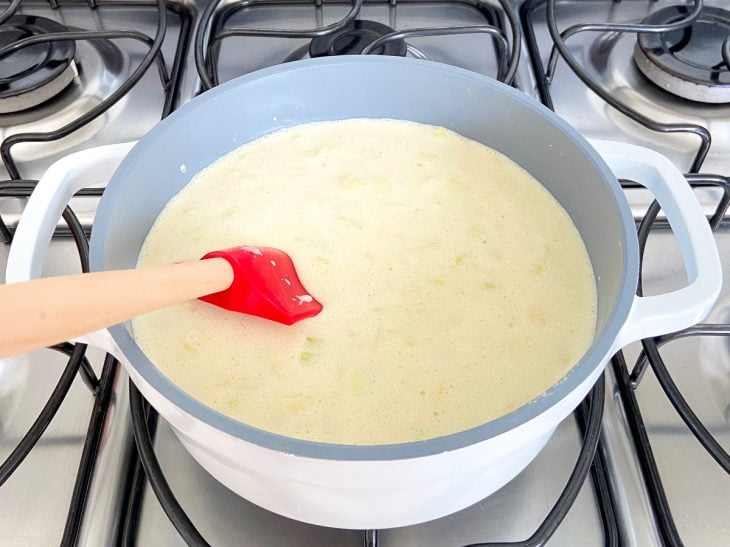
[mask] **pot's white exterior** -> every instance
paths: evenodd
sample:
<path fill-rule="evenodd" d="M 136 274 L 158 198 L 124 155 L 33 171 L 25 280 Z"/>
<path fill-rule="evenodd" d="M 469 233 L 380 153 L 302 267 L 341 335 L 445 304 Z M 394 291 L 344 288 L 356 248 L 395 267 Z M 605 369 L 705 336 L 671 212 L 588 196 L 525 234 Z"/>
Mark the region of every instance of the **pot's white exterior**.
<path fill-rule="evenodd" d="M 447 515 L 469 506 L 490 495 L 512 479 L 530 463 L 547 442 L 557 426 L 585 397 L 600 375 L 609 356 L 607 355 L 599 368 L 566 398 L 535 418 L 500 435 L 466 447 L 424 457 L 397 460 L 357 461 L 329 460 L 303 457 L 258 446 L 220 431 L 180 410 L 157 392 L 122 358 L 128 372 L 143 395 L 172 426 L 178 438 L 200 465 L 223 484 L 241 496 L 275 513 L 313 524 L 350 529 L 381 529 L 420 523 Z"/>
<path fill-rule="evenodd" d="M 473 441 L 442 450 L 430 448 L 413 457 L 401 453 L 373 450 L 371 454 L 389 454 L 393 457 L 360 457 L 348 447 L 336 457 L 329 457 L 326 445 L 306 448 L 310 452 L 277 450 L 256 432 L 214 413 L 173 386 L 146 359 L 123 326 L 92 334 L 82 339 L 119 357 L 139 390 L 172 427 L 195 459 L 223 484 L 244 497 L 272 511 L 299 520 L 332 527 L 367 529 L 397 527 L 427 521 L 457 511 L 493 493 L 525 468 L 545 444 L 559 423 L 574 410 L 595 383 L 615 350 L 632 341 L 682 329 L 704 318 L 715 301 L 721 288 L 721 267 L 711 232 L 700 207 L 681 173 L 663 156 L 632 145 L 593 141 L 593 149 L 571 129 L 587 157 L 598 150 L 617 177 L 642 181 L 658 198 L 673 228 L 687 270 L 688 286 L 664 295 L 630 298 L 634 288 L 628 286 L 623 326 L 590 350 L 592 357 L 581 370 L 582 377 L 571 372 L 555 391 L 514 412 L 524 421 L 499 419 L 501 429 L 481 430 Z M 80 188 L 108 180 L 134 143 L 96 148 L 75 154 L 55 163 L 36 186 L 18 226 L 10 252 L 6 278 L 10 283 L 39 277 L 44 255 L 55 224 L 68 200 Z M 428 64 L 382 59 L 311 62 L 297 66 L 325 67 L 354 63 L 360 68 L 371 65 L 397 76 L 407 66 L 428 80 L 430 72 L 453 76 L 457 90 L 463 81 L 479 80 L 461 70 Z M 524 104 L 528 100 L 512 90 L 500 88 L 499 94 L 518 94 L 516 100 Z M 284 71 L 304 69 L 286 67 L 268 71 L 275 76 Z M 218 99 L 235 88 L 232 84 L 213 97 Z M 485 89 L 499 85 L 480 80 Z M 259 82 L 253 76 L 246 81 L 256 86 Z M 262 438 L 261 445 L 245 439 Z M 442 446 L 425 440 L 424 446 Z M 535 113 L 536 118 L 555 115 Z M 119 350 L 125 339 L 125 352 Z M 556 126 L 565 122 L 553 119 Z"/>

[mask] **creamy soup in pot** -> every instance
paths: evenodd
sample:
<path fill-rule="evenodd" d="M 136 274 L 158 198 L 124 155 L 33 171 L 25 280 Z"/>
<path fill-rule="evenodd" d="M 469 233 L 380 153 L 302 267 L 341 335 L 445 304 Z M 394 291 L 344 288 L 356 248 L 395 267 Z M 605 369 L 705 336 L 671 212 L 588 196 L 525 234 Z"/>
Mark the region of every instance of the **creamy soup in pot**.
<path fill-rule="evenodd" d="M 444 128 L 393 120 L 356 119 L 308 124 L 272 133 L 230 152 L 201 172 L 161 211 L 140 252 L 139 268 L 195 259 L 210 251 L 244 244 L 279 248 L 291 255 L 303 284 L 325 307 L 317 317 L 289 326 L 230 312 L 198 300 L 176 305 L 133 320 L 135 339 L 153 363 L 186 392 L 218 411 L 257 428 L 297 438 L 340 444 L 384 444 L 423 440 L 461 431 L 500 417 L 539 396 L 566 374 L 592 343 L 596 320 L 596 286 L 585 246 L 566 212 L 542 185 L 506 156 Z"/>

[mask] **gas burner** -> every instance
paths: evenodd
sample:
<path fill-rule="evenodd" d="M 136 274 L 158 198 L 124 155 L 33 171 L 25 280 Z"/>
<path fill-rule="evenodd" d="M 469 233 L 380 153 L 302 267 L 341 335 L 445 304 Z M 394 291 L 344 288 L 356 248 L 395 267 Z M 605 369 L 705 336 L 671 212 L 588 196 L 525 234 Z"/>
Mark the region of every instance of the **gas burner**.
<path fill-rule="evenodd" d="M 77 71 L 73 60 L 76 49 L 74 41 L 56 41 L 32 45 L 21 49 L 0 60 L 0 113 L 4 114 L 22 111 L 38 105 L 57 95 L 69 85 L 76 75 Z M 28 37 L 51 33 L 69 31 L 66 27 L 50 19 L 35 16 L 15 15 L 0 27 L 0 49 Z"/>
<path fill-rule="evenodd" d="M 730 33 L 730 11 L 706 6 L 691 27 L 668 33 L 656 34 L 640 33 L 634 52 L 635 62 L 643 74 L 654 83 L 670 93 L 694 101 L 706 103 L 730 103 L 730 73 L 722 55 L 723 43 Z M 646 24 L 660 25 L 672 23 L 687 16 L 688 8 L 676 6 L 662 9 L 652 14 L 642 21 Z"/>
<path fill-rule="evenodd" d="M 309 46 L 309 53 L 311 57 L 317 57 L 339 55 L 360 54 L 370 44 L 382 36 L 392 33 L 394 29 L 384 24 L 368 20 L 355 20 L 336 32 L 313 38 Z M 407 50 L 405 41 L 401 39 L 389 42 L 372 53 L 396 56 L 405 56 Z"/>

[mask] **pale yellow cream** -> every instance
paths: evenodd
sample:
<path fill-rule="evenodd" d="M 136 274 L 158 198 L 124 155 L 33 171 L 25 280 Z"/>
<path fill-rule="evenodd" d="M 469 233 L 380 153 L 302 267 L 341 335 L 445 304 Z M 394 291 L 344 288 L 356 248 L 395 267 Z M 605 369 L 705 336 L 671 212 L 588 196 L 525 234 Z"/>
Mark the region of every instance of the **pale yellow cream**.
<path fill-rule="evenodd" d="M 546 189 L 507 157 L 443 128 L 401 121 L 360 119 L 304 125 L 274 133 L 238 148 L 199 173 L 164 209 L 146 239 L 139 260 L 140 268 L 198 258 L 208 251 L 242 244 L 276 247 L 290 253 L 304 286 L 325 306 L 320 315 L 290 327 L 226 311 L 197 300 L 136 318 L 133 323 L 135 338 L 148 357 L 182 389 L 218 411 L 253 426 L 292 437 L 343 444 L 383 444 L 421 440 L 461 431 L 497 418 L 534 399 L 562 378 L 592 343 L 596 318 L 596 288 L 587 251 L 570 218 Z"/>

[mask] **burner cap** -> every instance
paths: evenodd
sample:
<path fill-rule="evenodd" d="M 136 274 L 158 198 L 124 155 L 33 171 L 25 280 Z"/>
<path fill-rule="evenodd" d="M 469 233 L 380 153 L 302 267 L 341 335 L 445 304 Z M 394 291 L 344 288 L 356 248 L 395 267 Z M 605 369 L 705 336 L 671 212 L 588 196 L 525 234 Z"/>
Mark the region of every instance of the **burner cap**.
<path fill-rule="evenodd" d="M 75 54 L 75 43 L 71 41 L 59 41 L 38 44 L 21 49 L 0 60 L 0 113 L 14 112 L 35 106 L 51 98 L 65 88 L 71 81 L 76 73 L 72 62 Z M 66 27 L 50 19 L 35 16 L 15 15 L 0 27 L 0 49 L 22 39 L 43 34 L 68 31 Z"/>
<path fill-rule="evenodd" d="M 645 76 L 666 91 L 690 100 L 707 103 L 721 103 L 730 102 L 730 74 L 722 56 L 722 44 L 730 32 L 730 11 L 706 6 L 701 12 L 697 20 L 689 27 L 674 32 L 658 34 L 639 33 L 634 53 L 635 62 Z M 643 24 L 669 24 L 684 18 L 690 11 L 685 7 L 675 6 L 661 9 L 644 19 Z"/>
<path fill-rule="evenodd" d="M 311 42 L 309 48 L 310 57 L 320 57 L 325 56 L 359 54 L 370 44 L 380 37 L 391 33 L 395 30 L 384 24 L 368 20 L 356 20 L 351 22 L 343 28 L 335 32 L 322 36 L 315 37 Z M 373 53 L 395 56 L 406 56 L 406 45 L 404 39 L 390 41 Z"/>

